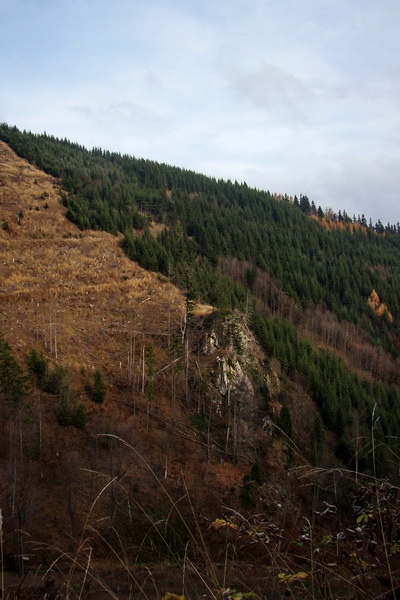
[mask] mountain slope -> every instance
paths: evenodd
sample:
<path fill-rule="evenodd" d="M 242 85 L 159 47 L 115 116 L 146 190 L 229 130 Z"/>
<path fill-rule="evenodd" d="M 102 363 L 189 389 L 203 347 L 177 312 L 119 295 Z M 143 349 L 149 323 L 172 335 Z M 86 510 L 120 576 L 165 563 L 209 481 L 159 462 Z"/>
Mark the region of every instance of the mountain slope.
<path fill-rule="evenodd" d="M 37 561 L 38 549 L 47 562 L 57 548 L 74 549 L 83 526 L 103 518 L 105 531 L 121 522 L 137 528 L 135 537 L 125 543 L 141 548 L 150 524 L 138 515 L 131 522 L 126 499 L 134 494 L 151 510 L 164 511 L 165 500 L 157 476 L 172 496 L 181 495 L 185 485 L 190 492 L 191 500 L 205 517 L 217 516 L 224 498 L 232 495 L 237 500 L 244 473 L 252 461 L 246 442 L 232 448 L 231 434 L 224 432 L 224 397 L 232 379 L 232 398 L 244 385 L 243 427 L 248 427 L 259 415 L 252 385 L 237 363 L 238 377 L 229 367 L 218 384 L 221 361 L 235 361 L 235 352 L 222 342 L 222 333 L 212 335 L 215 345 L 204 351 L 206 331 L 200 323 L 209 318 L 211 307 L 196 305 L 189 315 L 199 323 L 199 330 L 186 322 L 186 302 L 181 292 L 164 278 L 151 273 L 129 260 L 120 247 L 120 238 L 104 232 L 82 231 L 66 219 L 59 193 L 59 182 L 16 156 L 4 143 L 0 143 L 0 175 L 1 221 L 7 224 L 0 229 L 1 266 L 0 325 L 6 344 L 0 340 L 0 362 L 10 352 L 28 375 L 27 392 L 20 404 L 10 402 L 3 387 L 1 414 L 2 446 L 0 465 L 3 484 L 0 501 L 4 508 L 5 554 L 18 554 L 12 538 L 23 553 Z M 101 370 L 105 383 L 105 398 L 101 404 L 92 401 L 95 371 Z M 82 405 L 86 421 L 66 426 L 64 407 L 71 411 Z M 186 363 L 182 338 L 187 327 L 190 333 L 190 363 Z M 251 366 L 258 369 L 263 355 L 253 340 Z M 39 358 L 46 366 L 46 384 L 35 378 Z M 116 474 L 123 479 L 102 493 Z M 93 533 L 93 543 L 101 547 L 101 535 Z M 280 442 L 271 457 L 280 457 Z M 142 549 L 143 557 L 150 551 L 146 542 Z M 193 398 L 187 401 L 188 385 Z M 148 544 L 156 543 L 149 533 Z M 35 540 L 35 552 L 28 539 Z M 269 438 L 261 429 L 258 436 Z M 99 493 L 98 503 L 90 508 Z M 15 498 L 12 504 L 6 498 Z"/>
<path fill-rule="evenodd" d="M 0 229 L 0 241 L 2 252 L 2 282 L 1 295 L 2 309 L 0 330 L 12 334 L 19 329 L 18 336 L 21 340 L 21 349 L 25 350 L 33 331 L 54 354 L 54 327 L 57 335 L 57 350 L 59 357 L 75 355 L 77 365 L 84 366 L 93 362 L 88 353 L 95 356 L 94 361 L 107 363 L 113 368 L 126 361 L 126 357 L 119 354 L 113 339 L 113 329 L 123 328 L 134 316 L 138 306 L 145 301 L 141 310 L 150 314 L 158 314 L 167 301 L 171 306 L 171 318 L 175 328 L 181 317 L 183 298 L 177 289 L 131 262 L 120 249 L 118 238 L 101 232 L 90 232 L 82 234 L 78 228 L 67 220 L 60 201 L 58 182 L 14 155 L 7 145 L 0 143 L 1 175 L 1 218 L 9 227 Z M 72 339 L 80 331 L 86 332 L 77 345 Z M 25 334 L 21 326 L 22 317 L 30 329 Z M 99 327 L 102 323 L 107 342 L 102 341 Z M 166 326 L 155 322 L 153 326 L 159 330 Z"/>
<path fill-rule="evenodd" d="M 292 201 L 286 196 L 278 198 L 269 193 L 249 188 L 246 184 L 220 181 L 178 168 L 95 149 L 89 151 L 76 144 L 46 135 L 35 135 L 1 124 L 0 137 L 14 148 L 20 155 L 62 179 L 67 216 L 83 230 L 88 227 L 124 234 L 123 246 L 127 254 L 146 268 L 170 276 L 183 288 L 190 288 L 193 295 L 221 308 L 246 307 L 246 290 L 219 274 L 215 267 L 222 258 L 229 257 L 248 262 L 270 276 L 280 289 L 303 308 L 321 306 L 333 312 L 340 321 L 347 321 L 359 325 L 369 337 L 370 342 L 397 356 L 400 348 L 399 320 L 400 310 L 400 291 L 397 282 L 400 271 L 400 237 L 397 226 L 366 225 L 365 219 L 352 224 L 345 211 L 340 216 L 327 213 L 326 218 L 318 219 L 316 210 L 306 196 Z M 375 291 L 386 310 L 374 315 L 368 300 Z M 148 225 L 154 221 L 163 225 L 157 236 L 149 234 Z M 131 235 L 137 230 L 144 232 L 141 236 Z"/>
<path fill-rule="evenodd" d="M 354 521 L 351 507 L 357 497 L 367 511 L 366 488 L 359 489 L 359 474 L 388 475 L 395 484 L 398 477 L 400 402 L 397 359 L 369 342 L 382 343 L 396 354 L 398 327 L 396 268 L 397 233 L 329 225 L 311 219 L 287 199 L 279 200 L 241 186 L 98 151 L 88 152 L 78 146 L 46 137 L 35 139 L 32 159 L 64 177 L 60 181 L 17 157 L 7 145 L 0 141 L 0 243 L 1 257 L 0 342 L 1 505 L 4 509 L 4 546 L 9 565 L 24 571 L 23 555 L 28 555 L 35 568 L 66 552 L 84 566 L 89 548 L 96 568 L 115 571 L 118 561 L 179 563 L 181 559 L 210 565 L 210 551 L 216 560 L 232 557 L 232 581 L 242 575 L 236 559 L 252 565 L 261 557 L 276 568 L 287 569 L 289 560 L 295 573 L 307 563 L 311 548 L 299 549 L 304 518 L 316 523 L 315 535 L 323 537 Z M 328 311 L 330 277 L 334 278 L 332 307 L 341 297 L 346 311 Z M 350 284 L 355 265 L 346 266 L 345 254 L 357 257 L 358 281 Z M 395 319 L 375 312 L 380 294 Z M 319 275 L 303 301 L 301 291 L 309 285 L 308 270 Z M 325 277 L 327 302 L 313 303 Z M 350 324 L 344 320 L 360 306 L 363 317 Z M 198 303 L 201 297 L 215 300 L 222 311 Z M 342 267 L 343 283 L 329 266 L 330 261 Z M 338 520 L 332 525 L 326 506 L 334 506 Z M 85 228 L 89 225 L 110 229 L 108 233 Z M 353 305 L 348 285 L 358 294 Z M 131 179 L 119 179 L 121 167 Z M 143 269 L 125 253 L 150 268 Z M 170 283 L 180 282 L 183 292 Z M 350 557 L 352 546 L 342 550 Z M 221 543 L 219 527 L 226 533 Z M 359 274 L 369 273 L 366 283 Z"/>

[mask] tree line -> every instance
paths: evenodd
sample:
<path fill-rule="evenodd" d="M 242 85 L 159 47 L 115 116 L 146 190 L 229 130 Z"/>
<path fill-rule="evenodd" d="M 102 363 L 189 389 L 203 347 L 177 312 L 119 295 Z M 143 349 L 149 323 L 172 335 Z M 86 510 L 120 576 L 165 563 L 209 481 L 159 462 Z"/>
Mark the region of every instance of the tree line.
<path fill-rule="evenodd" d="M 327 229 L 321 226 L 315 205 L 305 196 L 292 200 L 285 196 L 277 198 L 268 192 L 251 188 L 244 183 L 219 180 L 176 167 L 98 149 L 87 150 L 80 145 L 46 135 L 36 135 L 2 124 L 0 128 L 0 138 L 7 142 L 17 153 L 52 175 L 62 179 L 62 196 L 69 218 L 82 229 L 91 228 L 124 234 L 123 246 L 128 255 L 146 268 L 170 276 L 179 286 L 186 286 L 189 280 L 199 298 L 227 307 L 241 307 L 247 293 L 217 271 L 218 261 L 225 255 L 248 261 L 269 274 L 286 294 L 305 308 L 318 304 L 335 313 L 340 320 L 360 324 L 369 335 L 371 342 L 398 356 L 400 348 L 398 318 L 400 314 L 400 287 L 397 282 L 400 271 L 400 238 L 397 227 L 365 226 L 358 229 Z M 367 300 L 374 289 L 394 317 L 393 322 L 374 314 Z M 156 238 L 150 234 L 151 222 L 163 223 L 166 227 Z M 331 217 L 337 221 L 348 222 L 349 218 L 345 211 Z"/>

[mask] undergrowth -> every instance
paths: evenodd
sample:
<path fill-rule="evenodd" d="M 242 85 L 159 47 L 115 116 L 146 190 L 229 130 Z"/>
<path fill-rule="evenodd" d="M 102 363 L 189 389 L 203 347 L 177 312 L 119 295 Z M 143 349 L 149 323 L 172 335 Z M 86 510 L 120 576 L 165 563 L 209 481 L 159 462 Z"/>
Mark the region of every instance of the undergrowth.
<path fill-rule="evenodd" d="M 80 535 L 72 551 L 68 553 L 52 548 L 45 549 L 55 558 L 46 567 L 39 565 L 35 574 L 36 588 L 29 588 L 28 578 L 15 590 L 2 595 L 6 598 L 57 598 L 61 600 L 99 598 L 139 600 L 145 599 L 180 600 L 238 600 L 248 598 L 262 600 L 289 597 L 303 599 L 353 599 L 374 600 L 400 597 L 400 488 L 386 480 L 338 469 L 325 469 L 307 466 L 293 468 L 288 474 L 297 490 L 301 489 L 309 508 L 296 515 L 290 514 L 284 523 L 277 513 L 274 519 L 267 509 L 253 514 L 244 508 L 240 511 L 226 504 L 211 522 L 196 511 L 183 476 L 181 496 L 173 497 L 152 467 L 134 447 L 125 440 L 113 434 L 100 434 L 100 438 L 128 449 L 134 459 L 132 464 L 141 465 L 149 471 L 156 485 L 156 493 L 160 501 L 158 510 L 142 501 L 139 492 L 126 487 L 127 472 L 114 477 L 103 473 L 87 472 L 88 476 L 102 478 L 105 482 L 93 501 Z M 112 488 L 128 501 L 125 525 L 98 517 L 98 507 Z M 140 515 L 147 530 L 134 553 L 130 547 L 129 514 Z M 335 498 L 347 488 L 347 506 Z"/>

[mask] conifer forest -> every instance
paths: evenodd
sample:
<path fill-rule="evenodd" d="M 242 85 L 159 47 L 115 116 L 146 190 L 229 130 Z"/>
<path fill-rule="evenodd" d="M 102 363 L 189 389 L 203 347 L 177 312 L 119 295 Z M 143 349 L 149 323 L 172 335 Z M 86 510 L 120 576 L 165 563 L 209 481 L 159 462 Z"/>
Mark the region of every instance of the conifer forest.
<path fill-rule="evenodd" d="M 99 148 L 87 149 L 72 141 L 24 131 L 0 123 L 0 246 L 2 265 L 0 296 L 0 524 L 2 598 L 148 598 L 173 599 L 310 598 L 400 598 L 400 224 L 372 223 L 367 214 L 351 215 L 318 206 L 306 195 L 290 196 L 252 188 L 244 182 L 219 180 L 184 169 Z"/>

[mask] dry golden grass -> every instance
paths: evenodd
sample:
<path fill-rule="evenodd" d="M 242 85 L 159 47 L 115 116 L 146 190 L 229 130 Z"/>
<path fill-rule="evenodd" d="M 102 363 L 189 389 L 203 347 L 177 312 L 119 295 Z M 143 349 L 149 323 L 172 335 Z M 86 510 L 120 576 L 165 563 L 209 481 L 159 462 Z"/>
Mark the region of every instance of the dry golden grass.
<path fill-rule="evenodd" d="M 65 218 L 65 210 L 60 201 L 58 180 L 46 175 L 15 155 L 5 144 L 0 142 L 0 328 L 22 365 L 33 346 L 43 351 L 51 364 L 58 363 L 69 367 L 74 387 L 86 409 L 91 424 L 86 431 L 55 427 L 55 401 L 34 391 L 29 399 L 33 415 L 40 415 L 43 439 L 39 483 L 35 493 L 39 508 L 31 523 L 32 531 L 39 537 L 43 521 L 48 523 L 45 535 L 47 543 L 57 545 L 70 543 L 62 540 L 68 521 L 65 503 L 65 489 L 71 484 L 62 480 L 62 473 L 76 455 L 77 468 L 73 477 L 79 476 L 81 466 L 90 466 L 87 462 L 89 432 L 100 430 L 105 423 L 123 427 L 127 433 L 144 431 L 143 442 L 138 441 L 153 459 L 161 464 L 165 434 L 157 429 L 158 421 L 149 433 L 146 424 L 146 399 L 140 392 L 140 356 L 146 344 L 153 340 L 156 365 L 162 367 L 170 362 L 167 344 L 169 333 L 180 329 L 184 307 L 184 299 L 181 292 L 164 278 L 148 272 L 129 260 L 120 248 L 120 238 L 103 232 L 81 231 Z M 85 396 L 83 383 L 99 365 L 104 373 L 107 387 L 106 403 L 98 406 Z M 170 413 L 170 401 L 159 393 L 152 409 L 160 416 Z M 88 483 L 80 490 L 81 512 L 93 499 L 93 490 Z M 128 375 L 129 363 L 132 359 L 132 339 L 136 339 L 135 350 L 135 391 Z M 6 465 L 0 463 L 0 477 L 7 482 Z M 181 462 L 170 469 L 179 472 L 183 466 Z M 135 415 L 131 407 L 134 398 L 138 408 Z M 1 227 L 3 222 L 8 222 L 8 228 Z M 45 191 L 49 196 L 40 197 Z"/>
<path fill-rule="evenodd" d="M 120 239 L 107 233 L 90 231 L 82 232 L 65 218 L 65 210 L 60 201 L 59 182 L 16 156 L 6 144 L 0 142 L 0 269 L 1 276 L 0 299 L 0 328 L 13 345 L 25 354 L 36 342 L 42 344 L 54 355 L 56 337 L 58 360 L 87 367 L 98 362 L 105 363 L 110 367 L 126 363 L 126 339 L 135 321 L 140 321 L 141 334 L 150 336 L 158 332 L 167 333 L 167 326 L 177 327 L 182 319 L 183 303 L 182 293 L 175 287 L 156 275 L 143 270 L 125 256 L 119 245 Z M 4 221 L 8 223 L 7 230 L 1 226 Z"/>

